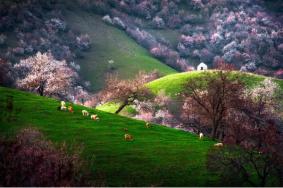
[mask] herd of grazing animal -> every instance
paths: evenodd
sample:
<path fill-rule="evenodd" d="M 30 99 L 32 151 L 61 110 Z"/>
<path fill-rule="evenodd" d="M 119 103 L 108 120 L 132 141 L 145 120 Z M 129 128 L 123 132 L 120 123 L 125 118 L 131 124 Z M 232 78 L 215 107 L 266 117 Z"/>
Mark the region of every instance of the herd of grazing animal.
<path fill-rule="evenodd" d="M 61 101 L 61 106 L 58 107 L 58 110 L 65 111 L 69 111 L 70 113 L 74 113 L 74 110 L 72 106 L 71 105 L 67 107 L 65 101 Z M 88 111 L 84 110 L 82 110 L 82 115 L 85 116 L 91 116 L 89 117 L 93 120 L 99 120 L 99 118 L 96 114 L 92 114 L 90 115 Z"/>
<path fill-rule="evenodd" d="M 74 113 L 73 107 L 71 106 L 66 107 L 66 103 L 63 101 L 61 101 L 61 105 L 58 108 L 58 110 L 64 111 L 68 111 L 67 110 L 71 113 Z M 87 110 L 82 110 L 82 115 L 86 117 L 90 116 L 90 119 L 95 120 L 99 120 L 99 119 L 98 115 L 94 114 L 90 114 Z M 125 141 L 133 141 L 134 139 L 132 135 L 128 133 L 127 134 L 128 130 L 127 128 L 124 128 L 125 133 L 124 136 Z M 151 127 L 149 123 L 146 123 L 146 127 L 149 128 Z"/>
<path fill-rule="evenodd" d="M 71 113 L 74 113 L 73 107 L 71 106 L 66 107 L 66 103 L 63 101 L 61 101 L 61 106 L 58 107 L 58 110 L 64 111 L 68 111 L 67 110 Z M 87 117 L 87 115 L 88 117 L 89 115 L 92 120 L 99 120 L 99 117 L 95 114 L 91 114 L 90 116 L 90 113 L 86 110 L 82 110 L 82 115 Z M 125 133 L 124 136 L 125 141 L 133 141 L 134 139 L 132 135 L 128 133 L 128 129 L 126 128 L 124 128 Z M 223 147 L 223 143 L 216 143 L 215 145 L 214 143 L 214 147 Z M 150 128 L 153 126 L 148 122 L 146 122 L 145 125 L 146 128 Z M 199 138 L 201 141 L 204 137 L 204 135 L 201 131 L 199 134 Z"/>

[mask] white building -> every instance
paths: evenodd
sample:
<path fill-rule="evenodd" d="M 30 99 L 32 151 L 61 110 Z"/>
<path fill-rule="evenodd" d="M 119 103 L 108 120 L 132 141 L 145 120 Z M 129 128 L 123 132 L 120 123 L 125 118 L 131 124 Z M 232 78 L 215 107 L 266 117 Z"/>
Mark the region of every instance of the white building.
<path fill-rule="evenodd" d="M 208 68 L 206 64 L 202 62 L 197 66 L 197 70 L 207 70 Z"/>

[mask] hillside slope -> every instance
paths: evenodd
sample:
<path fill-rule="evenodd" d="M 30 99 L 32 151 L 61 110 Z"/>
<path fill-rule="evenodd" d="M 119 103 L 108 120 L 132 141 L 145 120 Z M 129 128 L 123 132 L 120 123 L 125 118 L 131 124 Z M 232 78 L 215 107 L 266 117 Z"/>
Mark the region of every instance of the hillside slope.
<path fill-rule="evenodd" d="M 187 72 L 174 74 L 162 77 L 162 78 L 153 81 L 147 84 L 147 85 L 154 93 L 158 93 L 159 91 L 164 90 L 167 95 L 173 96 L 182 91 L 183 89 L 183 85 L 189 80 L 194 80 L 197 82 L 199 77 L 200 78 L 202 77 L 206 74 L 205 73 L 204 71 L 190 71 L 192 72 Z M 239 77 L 239 79 L 245 83 L 247 87 L 254 87 L 257 85 L 266 78 L 269 78 L 264 76 L 255 74 L 236 71 L 235 70 L 232 74 Z M 283 91 L 283 80 L 279 79 L 274 79 L 274 80 L 280 87 Z M 212 73 L 213 73 L 213 70 L 208 71 Z"/>
<path fill-rule="evenodd" d="M 166 2 L 153 0 L 141 1 L 125 1 L 115 0 L 94 2 L 90 0 L 79 1 L 86 7 L 93 10 L 98 10 L 103 14 L 117 17 L 123 22 L 126 29 L 126 33 L 133 37 L 140 44 L 145 47 L 156 57 L 178 70 L 186 71 L 191 66 L 195 66 L 201 62 L 205 63 L 212 68 L 215 60 L 221 58 L 226 62 L 235 65 L 236 69 L 282 78 L 283 61 L 282 50 L 282 37 L 283 17 L 282 12 L 283 2 L 279 0 L 259 0 L 255 1 L 251 0 L 223 0 L 219 1 L 201 0 L 188 0 L 170 1 Z M 139 28 L 134 30 L 130 28 Z"/>
<path fill-rule="evenodd" d="M 29 93 L 21 92 L 17 90 L 0 87 L 0 136 L 13 136 L 16 132 L 25 127 L 35 127 L 43 132 L 46 138 L 58 143 L 65 142 L 68 146 L 77 145 L 83 145 L 83 156 L 88 162 L 92 161 L 94 163 L 89 164 L 94 182 L 98 176 L 100 181 L 104 181 L 106 186 L 208 186 L 221 185 L 221 181 L 218 181 L 218 177 L 209 173 L 206 169 L 206 156 L 208 151 L 214 143 L 208 139 L 198 140 L 197 136 L 183 131 L 168 128 L 156 125 L 149 129 L 145 128 L 145 123 L 143 122 L 99 111 L 88 109 L 91 113 L 96 113 L 100 116 L 100 121 L 93 121 L 81 115 L 81 110 L 86 108 L 79 106 L 74 106 L 74 114 L 56 110 L 60 102 L 53 99 L 40 97 Z M 7 113 L 5 110 L 6 106 L 6 101 L 8 96 L 12 96 L 14 101 L 13 116 L 12 120 L 8 122 L 5 117 Z M 134 135 L 134 142 L 128 142 L 124 141 L 124 128 L 128 128 L 130 134 Z"/>
<path fill-rule="evenodd" d="M 191 71 L 189 72 L 188 72 L 172 74 L 162 77 L 147 84 L 147 87 L 156 94 L 158 94 L 158 92 L 163 91 L 169 96 L 174 97 L 183 90 L 183 85 L 189 80 L 194 80 L 197 82 L 199 78 L 203 77 L 205 75 L 203 71 Z M 237 76 L 249 87 L 253 87 L 257 85 L 266 78 L 269 78 L 264 76 L 255 74 L 236 71 L 232 74 L 236 76 Z M 117 110 L 119 106 L 114 104 L 108 104 L 108 103 L 97 107 L 97 109 L 107 112 L 113 113 Z M 279 85 L 283 92 L 283 80 L 279 79 L 274 79 L 277 84 Z M 124 109 L 121 114 L 124 115 L 128 115 L 127 111 L 131 110 L 130 106 L 129 108 Z M 209 72 L 213 72 L 213 70 L 209 70 Z"/>
<path fill-rule="evenodd" d="M 84 80 L 90 80 L 92 90 L 96 91 L 102 88 L 104 83 L 106 73 L 110 73 L 117 72 L 121 78 L 131 78 L 140 71 L 152 71 L 155 69 L 159 71 L 163 76 L 172 73 L 176 73 L 176 71 L 152 57 L 147 51 L 130 38 L 122 31 L 103 22 L 100 16 L 85 11 L 77 10 L 76 8 L 72 8 L 72 10 L 65 12 L 67 22 L 71 25 L 68 25 L 73 29 L 89 35 L 91 41 L 92 47 L 88 52 L 83 53 L 84 58 L 77 60 L 81 67 L 81 75 Z M 108 63 L 110 60 L 114 61 L 113 66 Z M 114 71 L 109 69 L 110 65 L 114 68 Z"/>

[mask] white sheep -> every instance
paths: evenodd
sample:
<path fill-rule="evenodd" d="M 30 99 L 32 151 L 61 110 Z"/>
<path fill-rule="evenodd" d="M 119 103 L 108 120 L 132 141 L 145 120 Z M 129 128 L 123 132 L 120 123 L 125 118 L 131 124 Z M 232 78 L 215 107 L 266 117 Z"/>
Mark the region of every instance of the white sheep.
<path fill-rule="evenodd" d="M 201 131 L 199 134 L 199 139 L 203 139 L 204 135 Z"/>
<path fill-rule="evenodd" d="M 60 109 L 66 111 L 67 109 L 65 101 L 61 101 L 61 105 Z"/>
<path fill-rule="evenodd" d="M 61 106 L 66 106 L 66 105 L 65 101 L 61 101 Z"/>
<path fill-rule="evenodd" d="M 216 147 L 223 147 L 223 143 L 217 143 L 213 145 Z"/>
<path fill-rule="evenodd" d="M 85 116 L 89 116 L 89 112 L 85 110 L 82 110 L 82 115 Z"/>

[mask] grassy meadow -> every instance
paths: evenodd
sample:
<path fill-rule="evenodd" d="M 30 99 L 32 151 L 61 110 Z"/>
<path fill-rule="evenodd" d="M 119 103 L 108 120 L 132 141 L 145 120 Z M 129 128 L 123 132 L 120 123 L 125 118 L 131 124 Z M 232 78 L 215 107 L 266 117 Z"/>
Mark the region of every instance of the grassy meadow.
<path fill-rule="evenodd" d="M 70 147 L 79 145 L 82 149 L 82 157 L 88 162 L 91 175 L 93 181 L 103 182 L 104 186 L 208 186 L 221 185 L 221 182 L 216 175 L 208 172 L 206 168 L 206 155 L 210 148 L 213 147 L 214 142 L 207 138 L 203 140 L 199 140 L 197 135 L 178 130 L 156 125 L 151 128 L 146 128 L 144 122 L 108 113 L 74 105 L 74 114 L 67 112 L 57 110 L 57 106 L 61 103 L 54 99 L 39 96 L 17 90 L 0 87 L 0 135 L 4 137 L 12 137 L 20 130 L 26 127 L 34 127 L 42 131 L 46 138 L 56 143 L 60 143 L 64 142 Z M 14 102 L 13 106 L 12 119 L 7 120 L 7 113 L 5 110 L 6 100 L 8 96 L 12 96 Z M 96 113 L 100 117 L 100 121 L 94 121 L 87 117 L 83 117 L 81 113 L 81 109 L 86 109 L 92 113 Z M 129 133 L 134 136 L 134 141 L 128 143 L 124 139 L 124 128 L 127 128 Z"/>
<path fill-rule="evenodd" d="M 153 92 L 157 94 L 162 91 L 164 91 L 166 95 L 167 95 L 173 98 L 176 98 L 177 94 L 183 91 L 184 88 L 184 84 L 189 80 L 194 80 L 198 83 L 199 79 L 206 75 L 204 71 L 190 71 L 192 72 L 187 72 L 172 74 L 165 76 L 151 82 L 147 83 L 147 87 Z M 248 88 L 251 88 L 256 86 L 267 77 L 260 75 L 235 71 L 232 74 L 232 76 L 238 76 L 240 80 L 244 83 L 245 83 Z M 119 108 L 119 105 L 111 103 L 107 103 L 97 107 L 97 109 L 108 112 L 113 113 Z M 283 92 L 283 80 L 278 79 L 274 79 L 274 80 L 280 87 Z M 132 110 L 130 109 L 132 108 L 128 107 L 122 111 L 121 115 L 131 115 L 131 114 L 127 112 Z M 213 70 L 208 70 L 210 71 L 208 72 L 213 74 Z"/>
<path fill-rule="evenodd" d="M 176 94 L 181 92 L 184 88 L 184 84 L 189 80 L 195 80 L 197 83 L 199 80 L 199 78 L 201 78 L 205 75 L 207 71 L 192 71 L 190 72 L 178 73 L 169 75 L 153 81 L 147 84 L 147 87 L 150 88 L 153 92 L 157 94 L 158 92 L 163 91 L 169 96 L 174 97 Z M 267 77 L 260 75 L 255 74 L 236 71 L 234 71 L 233 73 L 232 71 L 232 76 L 236 76 L 247 86 L 245 87 L 251 88 L 256 86 Z M 283 91 L 283 80 L 277 79 L 273 79 L 280 87 Z M 209 73 L 213 74 L 214 70 L 209 70 L 208 74 Z"/>

